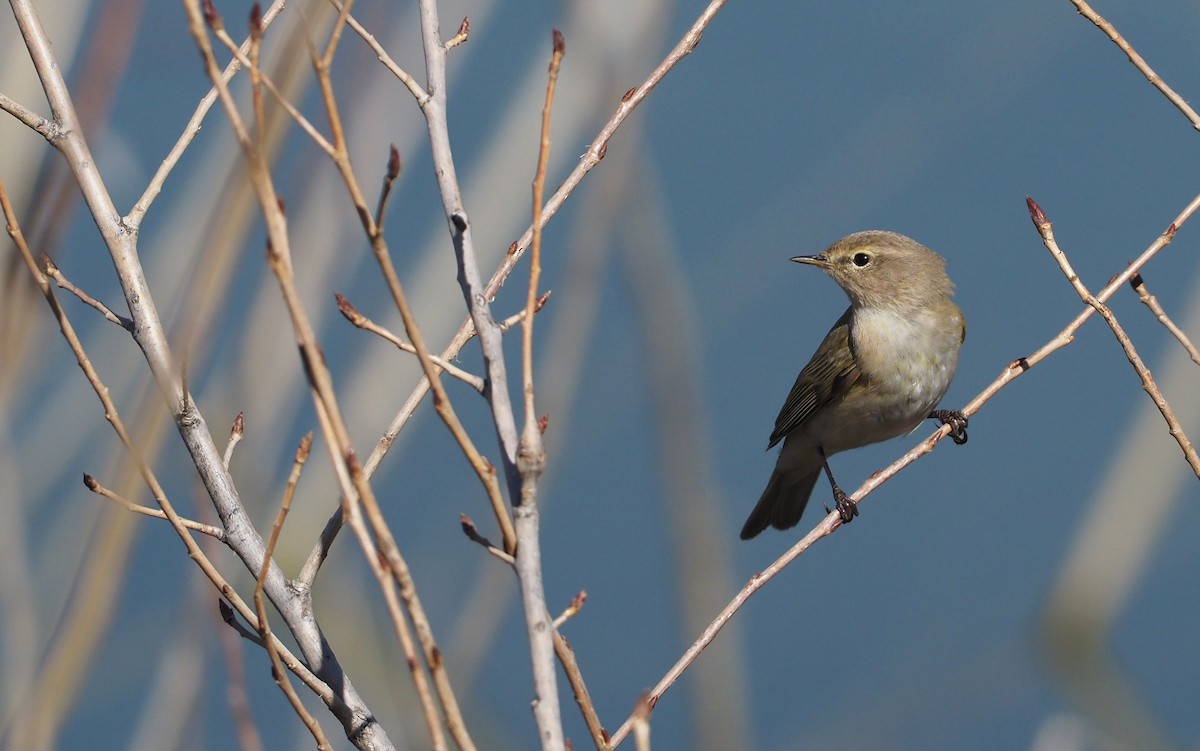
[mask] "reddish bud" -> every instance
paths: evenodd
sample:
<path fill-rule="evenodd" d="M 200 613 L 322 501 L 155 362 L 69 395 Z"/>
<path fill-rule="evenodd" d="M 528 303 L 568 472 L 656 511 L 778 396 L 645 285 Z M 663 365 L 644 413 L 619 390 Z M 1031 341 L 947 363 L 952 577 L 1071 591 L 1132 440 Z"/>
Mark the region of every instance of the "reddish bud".
<path fill-rule="evenodd" d="M 512 256 L 517 253 L 519 248 L 518 244 L 515 240 L 509 247 L 507 254 L 508 256 Z"/>
<path fill-rule="evenodd" d="M 296 453 L 296 461 L 302 463 L 306 462 L 309 456 L 313 439 L 313 432 L 309 431 L 302 439 Z"/>
<path fill-rule="evenodd" d="M 548 415 L 544 415 L 539 418 L 537 423 L 540 434 L 545 434 L 548 427 L 549 420 Z"/>
<path fill-rule="evenodd" d="M 255 2 L 252 6 L 249 18 L 249 30 L 252 37 L 257 38 L 261 38 L 263 30 L 263 21 L 261 8 L 259 3 Z"/>
<path fill-rule="evenodd" d="M 1031 197 L 1027 196 L 1026 200 L 1028 209 L 1033 222 L 1039 229 L 1044 226 L 1050 223 L 1045 213 L 1041 208 Z"/>
<path fill-rule="evenodd" d="M 364 318 L 352 303 L 339 293 L 335 292 L 335 299 L 339 310 L 345 318 L 355 325 L 359 325 Z"/>
<path fill-rule="evenodd" d="M 601 160 L 606 156 L 608 145 L 607 141 L 603 144 L 602 144 L 598 152 L 598 159 Z"/>
<path fill-rule="evenodd" d="M 636 87 L 627 90 L 624 94 L 621 99 L 622 102 L 628 102 L 632 98 L 636 91 Z"/>
<path fill-rule="evenodd" d="M 235 435 L 243 435 L 244 431 L 244 413 L 240 411 L 233 422 L 231 433 Z"/>
<path fill-rule="evenodd" d="M 287 213 L 285 201 L 281 195 L 277 194 L 276 196 L 276 200 L 278 208 L 281 213 L 286 216 Z"/>
<path fill-rule="evenodd" d="M 552 33 L 553 43 L 553 52 L 555 55 L 562 56 L 565 52 L 565 38 L 559 29 L 555 28 Z"/>
<path fill-rule="evenodd" d="M 223 27 L 223 22 L 211 0 L 203 0 L 202 9 L 206 24 L 214 31 L 220 31 Z"/>
<path fill-rule="evenodd" d="M 399 176 L 401 169 L 401 160 L 399 150 L 393 142 L 390 147 L 387 169 L 387 179 L 392 182 Z"/>
<path fill-rule="evenodd" d="M 1166 232 L 1167 239 L 1168 241 L 1172 240 L 1174 236 L 1177 231 L 1177 225 L 1173 222 L 1168 228 Z"/>
<path fill-rule="evenodd" d="M 464 17 L 456 34 L 463 37 L 464 41 L 469 37 L 470 29 L 470 24 L 469 17 Z"/>
<path fill-rule="evenodd" d="M 99 486 L 98 482 L 92 475 L 85 473 L 83 475 L 83 481 L 86 487 L 93 492 L 96 492 Z"/>
<path fill-rule="evenodd" d="M 546 290 L 535 302 L 535 307 L 534 309 L 535 313 L 540 311 L 548 301 L 551 295 L 551 290 Z"/>

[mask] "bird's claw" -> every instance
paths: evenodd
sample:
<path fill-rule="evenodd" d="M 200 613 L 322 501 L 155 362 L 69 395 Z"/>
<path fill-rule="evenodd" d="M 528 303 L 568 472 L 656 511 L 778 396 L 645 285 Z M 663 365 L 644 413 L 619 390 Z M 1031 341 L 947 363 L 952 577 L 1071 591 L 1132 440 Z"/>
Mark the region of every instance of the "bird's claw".
<path fill-rule="evenodd" d="M 950 427 L 949 437 L 958 445 L 966 444 L 968 440 L 967 430 L 969 418 L 960 410 L 934 410 L 929 414 L 930 418 L 939 420 L 943 424 Z"/>
<path fill-rule="evenodd" d="M 835 503 L 840 519 L 843 524 L 847 524 L 860 514 L 856 504 L 838 487 L 834 492 Z M 826 514 L 832 513 L 830 507 L 826 504 L 824 507 Z"/>

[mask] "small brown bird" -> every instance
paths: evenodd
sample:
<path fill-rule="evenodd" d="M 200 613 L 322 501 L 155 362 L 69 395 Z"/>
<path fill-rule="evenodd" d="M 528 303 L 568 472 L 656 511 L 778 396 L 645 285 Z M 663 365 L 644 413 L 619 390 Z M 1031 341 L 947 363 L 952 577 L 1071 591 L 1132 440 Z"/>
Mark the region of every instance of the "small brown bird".
<path fill-rule="evenodd" d="M 818 255 L 793 257 L 792 261 L 820 267 L 843 288 L 851 304 L 827 335 L 797 379 L 776 421 L 768 447 L 784 442 L 769 483 L 741 530 L 740 539 L 751 539 L 769 526 L 785 530 L 798 524 L 820 472 L 826 471 L 843 524 L 850 522 L 859 511 L 835 482 L 826 460 L 834 454 L 909 433 L 928 417 L 950 425 L 955 443 L 966 443 L 967 418 L 960 412 L 934 409 L 946 392 L 955 373 L 959 351 L 965 337 L 965 321 L 959 308 L 951 300 L 952 288 L 943 257 L 904 235 L 885 231 L 863 231 L 843 238 Z"/>

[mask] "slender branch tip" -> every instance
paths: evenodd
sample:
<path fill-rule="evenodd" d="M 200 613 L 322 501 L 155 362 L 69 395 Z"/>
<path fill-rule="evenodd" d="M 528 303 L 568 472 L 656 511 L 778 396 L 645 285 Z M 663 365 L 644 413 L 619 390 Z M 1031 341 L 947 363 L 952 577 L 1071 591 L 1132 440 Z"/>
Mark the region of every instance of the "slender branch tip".
<path fill-rule="evenodd" d="M 1031 219 L 1038 228 L 1051 224 L 1043 210 L 1031 197 L 1026 196 L 1027 207 L 1030 213 Z"/>
<path fill-rule="evenodd" d="M 223 30 L 223 20 L 216 10 L 212 0 L 203 0 L 202 9 L 203 14 L 206 24 L 215 32 L 219 32 Z"/>
<path fill-rule="evenodd" d="M 263 23 L 262 9 L 259 2 L 255 2 L 251 8 L 249 16 L 249 31 L 252 38 L 257 41 L 262 37 L 264 28 Z"/>
<path fill-rule="evenodd" d="M 387 179 L 392 182 L 399 176 L 402 166 L 400 154 L 396 145 L 392 143 L 389 150 L 389 156 L 387 168 Z"/>

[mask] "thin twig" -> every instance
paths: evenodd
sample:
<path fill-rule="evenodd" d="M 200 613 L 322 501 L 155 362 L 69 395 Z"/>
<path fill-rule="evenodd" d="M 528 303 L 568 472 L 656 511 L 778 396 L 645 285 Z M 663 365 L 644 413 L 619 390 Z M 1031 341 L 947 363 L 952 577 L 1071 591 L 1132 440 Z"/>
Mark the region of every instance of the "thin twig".
<path fill-rule="evenodd" d="M 1195 129 L 1200 130 L 1200 115 L 1156 73 L 1122 36 L 1113 25 L 1101 16 L 1084 0 L 1070 0 L 1080 15 L 1089 20 L 1104 33 L 1123 51 L 1130 61 L 1148 80 L 1158 90 L 1189 120 Z"/>
<path fill-rule="evenodd" d="M 523 391 L 524 400 L 526 431 L 530 432 L 536 419 L 533 376 L 533 335 L 541 272 L 541 218 L 546 171 L 550 150 L 550 126 L 554 98 L 558 76 L 565 50 L 565 42 L 560 30 L 554 29 L 553 34 L 553 50 L 548 70 L 548 80 L 542 114 L 539 151 L 532 188 L 532 225 L 535 229 L 532 240 L 529 277 L 524 318 L 522 322 L 523 335 L 522 340 Z M 544 456 L 539 463 L 539 473 Z"/>
<path fill-rule="evenodd" d="M 519 475 L 519 503 L 514 501 L 514 518 L 519 546 L 515 563 L 526 618 L 535 694 L 534 711 L 543 749 L 558 749 L 563 743 L 562 721 L 557 692 L 557 678 L 552 656 L 555 649 L 554 628 L 547 628 L 548 613 L 545 598 L 539 536 L 540 519 L 538 505 L 539 480 L 545 470 L 546 456 L 543 432 L 535 408 L 533 373 L 533 338 L 536 302 L 541 270 L 541 216 L 547 163 L 549 157 L 551 116 L 558 75 L 565 49 L 563 34 L 554 28 L 546 91 L 542 114 L 539 154 L 532 187 L 532 225 L 534 229 L 525 317 L 522 323 L 522 355 L 524 422 L 516 452 L 516 469 Z M 481 321 L 473 310 L 477 330 Z M 489 368 L 489 373 L 495 373 L 499 368 Z M 503 416 L 511 420 L 511 412 Z"/>
<path fill-rule="evenodd" d="M 266 225 L 268 245 L 268 266 L 276 278 L 298 342 L 316 411 L 335 471 L 348 505 L 360 498 L 365 505 L 376 499 L 368 484 L 352 482 L 347 458 L 354 452 L 339 409 L 330 374 L 295 285 L 287 223 L 282 202 L 276 192 L 264 156 L 250 137 L 229 91 L 221 77 L 198 0 L 186 0 L 185 5 L 189 20 L 189 30 L 199 49 L 209 79 L 213 82 L 248 166 L 248 174 Z M 394 748 L 376 717 L 363 703 L 335 660 L 311 613 L 311 593 L 303 584 L 287 584 L 294 605 L 305 605 L 302 611 L 281 607 L 276 585 L 269 581 L 268 593 L 302 646 L 319 648 L 321 656 L 313 655 L 314 663 L 337 674 L 349 711 L 334 710 L 348 737 L 359 748 L 386 749 Z M 215 16 L 210 4 L 206 9 Z"/>
<path fill-rule="evenodd" d="M 269 243 L 268 264 L 278 282 L 296 334 L 317 413 L 343 493 L 345 512 L 366 557 L 378 577 L 380 561 L 386 562 L 387 581 L 380 580 L 394 626 L 406 651 L 412 646 L 407 640 L 407 625 L 397 605 L 392 580 L 408 612 L 445 714 L 445 722 L 456 742 L 464 751 L 473 751 L 474 746 L 467 731 L 427 615 L 419 597 L 409 567 L 399 551 L 376 496 L 358 460 L 333 387 L 332 378 L 296 288 L 286 220 L 261 153 L 247 140 L 239 115 L 225 89 L 220 95 L 249 163 L 251 180 L 267 223 Z M 318 58 L 309 41 L 310 54 L 330 120 L 331 141 L 335 146 L 334 161 L 346 181 L 360 215 L 369 223 L 371 218 L 350 167 L 349 157 L 329 75 L 336 43 L 348 11 L 345 7 L 336 22 L 323 58 Z M 445 748 L 436 713 L 428 696 L 421 696 L 435 750 Z M 211 49 L 206 38 L 200 41 L 212 77 Z M 360 504 L 379 546 L 370 539 L 360 513 Z M 415 686 L 420 693 L 424 685 L 419 670 L 414 670 Z M 414 326 L 408 333 L 418 350 L 422 346 Z M 424 358 L 423 365 L 436 368 Z"/>
<path fill-rule="evenodd" d="M 264 589 L 269 567 L 268 563 L 273 557 L 277 542 L 291 505 L 303 466 L 307 460 L 313 439 L 311 430 L 302 439 L 295 454 L 293 465 L 286 487 L 285 492 L 268 540 L 263 566 L 258 574 L 253 599 L 258 619 L 258 631 L 264 643 L 272 665 L 272 676 L 285 695 L 293 710 L 305 725 L 316 742 L 318 751 L 332 751 L 332 747 L 319 723 L 305 707 L 287 677 L 278 652 L 275 648 L 265 606 Z"/>
<path fill-rule="evenodd" d="M 401 173 L 402 163 L 399 151 L 394 143 L 389 146 L 389 156 L 374 218 L 377 232 L 382 235 L 386 216 L 386 208 L 389 200 L 392 195 L 396 181 Z"/>
<path fill-rule="evenodd" d="M 1109 326 L 1141 381 L 1143 389 L 1149 396 L 1162 415 L 1168 426 L 1169 432 L 1179 445 L 1186 460 L 1196 475 L 1200 479 L 1200 457 L 1154 379 L 1152 374 L 1139 355 L 1130 339 L 1111 310 L 1093 296 L 1072 268 L 1066 255 L 1057 244 L 1051 223 L 1044 212 L 1030 197 L 1027 201 L 1033 222 L 1047 248 L 1072 286 L 1083 301 L 1097 311 Z"/>
<path fill-rule="evenodd" d="M 581 590 L 571 601 L 568 606 L 553 622 L 556 628 L 560 628 L 571 618 L 578 614 L 582 609 L 587 599 L 587 594 L 586 590 Z"/>
<path fill-rule="evenodd" d="M 411 344 L 402 340 L 389 330 L 379 325 L 363 314 L 348 300 L 342 295 L 335 293 L 338 309 L 342 314 L 352 325 L 381 337 L 403 351 L 413 354 L 417 354 L 416 348 Z M 429 357 L 432 362 L 452 376 L 462 381 L 481 393 L 485 391 L 485 381 L 480 377 L 466 371 L 450 362 L 430 353 Z"/>
<path fill-rule="evenodd" d="M 218 606 L 219 612 L 223 620 L 237 635 L 261 648 L 266 648 L 261 637 L 256 630 L 257 626 L 253 629 L 248 627 L 237 617 L 238 613 L 223 600 L 218 600 Z"/>
<path fill-rule="evenodd" d="M 223 455 L 223 463 L 227 471 L 232 458 L 233 452 L 242 439 L 244 432 L 244 412 L 239 412 L 235 419 L 230 432 L 230 437 Z"/>
<path fill-rule="evenodd" d="M 439 377 L 439 369 L 427 347 L 392 261 L 387 242 L 379 226 L 374 220 L 352 166 L 329 73 L 328 59 L 314 61 L 314 67 L 330 121 L 334 151 L 332 158 L 346 186 L 372 248 L 373 253 L 404 324 L 406 332 L 423 370 L 435 393 L 434 408 L 453 436 L 484 487 L 502 534 L 505 550 L 511 553 L 515 550 L 516 538 L 493 465 L 480 453 L 458 417 Z M 452 701 L 447 709 L 449 722 L 456 725 L 462 724 Z M 393 149 L 389 154 L 389 170 L 400 166 Z M 349 9 L 347 5 L 342 11 L 342 17 L 346 16 Z M 497 384 L 492 380 L 493 394 Z M 447 682 L 444 689 L 450 690 Z"/>
<path fill-rule="evenodd" d="M 460 514 L 460 525 L 465 535 L 471 540 L 482 546 L 486 550 L 494 556 L 511 566 L 515 564 L 515 560 L 512 555 L 497 547 L 489 540 L 480 534 L 474 522 L 465 514 Z"/>
<path fill-rule="evenodd" d="M 469 37 L 470 27 L 469 18 L 464 17 L 455 36 L 445 42 L 443 46 L 447 51 L 467 41 Z"/>
<path fill-rule="evenodd" d="M 250 70 L 256 92 L 260 85 L 266 88 L 292 119 L 310 138 L 314 143 L 328 155 L 332 156 L 334 147 L 312 122 L 290 102 L 270 77 L 259 67 L 257 57 L 257 45 L 252 34 L 250 48 L 245 53 L 222 28 L 214 31 L 214 35 L 225 45 L 239 65 Z M 258 114 L 256 119 L 261 125 L 263 118 L 261 114 L 261 97 L 256 94 L 255 107 Z"/>
<path fill-rule="evenodd" d="M 1141 274 L 1136 274 L 1130 280 L 1130 285 L 1138 295 L 1140 300 L 1153 312 L 1157 320 L 1178 340 L 1194 363 L 1200 366 L 1200 352 L 1183 330 L 1177 326 L 1167 314 L 1155 296 L 1149 293 Z"/>
<path fill-rule="evenodd" d="M 188 553 L 225 599 L 247 621 L 257 625 L 257 619 L 253 611 L 221 574 L 192 537 L 182 519 L 175 511 L 157 478 L 142 456 L 139 448 L 128 433 L 108 390 L 97 373 L 64 309 L 59 302 L 47 277 L 36 263 L 17 221 L 4 182 L 0 179 L 0 207 L 6 219 L 7 229 L 36 284 L 52 310 L 61 332 L 89 383 L 104 408 L 106 418 L 136 464 L 143 479 L 168 520 L 187 549 Z M 289 670 L 295 674 L 328 706 L 337 707 L 342 699 L 278 641 L 276 645 Z M 226 540 L 232 547 L 232 540 Z"/>
<path fill-rule="evenodd" d="M 130 227 L 135 229 L 139 227 L 143 218 L 161 191 L 166 180 L 200 130 L 202 122 L 216 100 L 218 95 L 218 88 L 214 85 L 201 100 L 179 138 L 161 164 L 145 190 L 123 221 Z M 276 0 L 262 15 L 261 25 L 265 30 L 286 6 L 286 0 Z M 223 83 L 228 83 L 241 68 L 241 63 L 235 59 L 228 64 L 219 75 Z M 239 48 L 244 52 L 249 49 L 250 40 L 248 37 Z"/>
<path fill-rule="evenodd" d="M 724 626 L 752 595 L 818 541 L 841 526 L 839 514 L 834 511 L 821 520 L 811 531 L 741 588 L 649 693 L 649 704 L 651 709 L 721 631 Z M 1033 353 L 1010 362 L 997 378 L 961 409 L 965 415 L 971 416 L 1005 387 L 1055 352 L 1069 345 L 1080 327 L 1098 311 L 1089 304 L 1062 331 Z M 1179 214 L 1164 233 L 1157 237 L 1144 252 L 1094 296 L 1097 301 L 1104 303 L 1172 240 L 1176 232 L 1200 207 L 1199 194 Z M 871 475 L 850 497 L 859 504 L 864 498 L 905 468 L 931 451 L 950 431 L 950 425 L 942 425 L 932 434 L 886 468 Z M 612 736 L 610 748 L 616 748 L 631 732 L 634 720 L 631 715 Z"/>
<path fill-rule="evenodd" d="M 581 591 L 574 597 L 566 610 L 557 618 L 552 620 L 553 629 L 553 645 L 555 654 L 562 666 L 576 701 L 597 749 L 607 749 L 607 737 L 587 688 L 573 650 L 566 638 L 558 631 L 559 627 L 580 610 L 586 600 L 586 591 Z M 463 532 L 468 538 L 484 547 L 487 551 L 515 569 L 515 560 L 479 534 L 473 522 L 465 514 L 460 516 L 460 522 Z"/>
<path fill-rule="evenodd" d="M 728 0 L 712 0 L 676 45 L 640 85 L 626 92 L 614 113 L 602 127 L 573 171 L 546 202 L 541 219 L 542 227 L 553 217 L 590 171 L 597 165 L 607 152 L 607 143 L 628 117 L 675 66 L 685 58 L 697 45 L 704 31 Z M 370 477 L 431 388 L 427 379 L 422 377 L 380 437 L 363 467 L 365 473 Z M 527 228 L 519 240 L 512 243 L 504 260 L 492 275 L 483 291 L 486 300 L 491 300 L 507 278 L 532 238 L 533 226 Z M 303 567 L 300 580 L 312 581 L 341 525 L 340 512 L 335 512 L 328 520 L 319 542 L 315 545 Z M 473 319 L 469 315 L 440 355 L 445 360 L 455 359 L 466 342 L 476 335 Z M 413 94 L 419 106 L 424 109 L 428 95 L 408 74 L 388 66 Z M 359 32 L 385 64 L 390 60 L 374 38 Z M 501 326 L 503 332 L 514 323 L 511 319 Z M 351 16 L 348 24 L 359 31 Z M 330 0 L 336 8 L 342 7 L 336 0 Z"/>
<path fill-rule="evenodd" d="M 553 643 L 556 656 L 563 667 L 564 673 L 571 688 L 577 705 L 580 710 L 596 749 L 608 749 L 608 737 L 600 720 L 572 648 L 556 627 L 553 631 Z"/>
<path fill-rule="evenodd" d="M 373 50 L 382 64 L 408 89 L 420 106 L 428 99 L 428 95 L 413 76 L 404 71 L 386 51 L 376 38 L 365 29 L 352 15 L 348 15 L 346 20 L 351 29 Z M 330 0 L 330 4 L 340 12 L 344 9 L 340 0 Z"/>
<path fill-rule="evenodd" d="M 84 485 L 94 493 L 110 500 L 131 512 L 159 519 L 168 519 L 166 515 L 161 509 L 148 507 L 132 502 L 99 483 L 92 475 L 84 473 L 83 478 Z M 224 530 L 212 525 L 197 522 L 187 518 L 179 517 L 180 523 L 186 528 L 210 536 L 222 543 L 226 543 L 226 536 Z"/>
<path fill-rule="evenodd" d="M 50 141 L 57 137 L 58 125 L 52 120 L 44 117 L 0 92 L 0 110 L 4 110 L 31 129 L 43 136 L 46 140 Z"/>
<path fill-rule="evenodd" d="M 84 303 L 97 310 L 109 321 L 120 326 L 126 330 L 132 332 L 133 324 L 130 319 L 116 314 L 103 303 L 88 294 L 68 280 L 49 256 L 43 254 L 40 259 L 44 272 L 55 281 L 58 286 L 74 295 Z"/>

